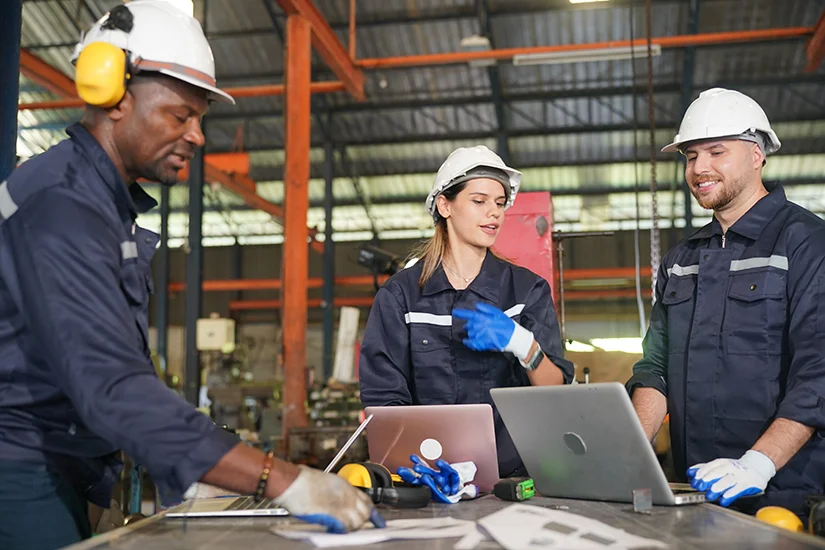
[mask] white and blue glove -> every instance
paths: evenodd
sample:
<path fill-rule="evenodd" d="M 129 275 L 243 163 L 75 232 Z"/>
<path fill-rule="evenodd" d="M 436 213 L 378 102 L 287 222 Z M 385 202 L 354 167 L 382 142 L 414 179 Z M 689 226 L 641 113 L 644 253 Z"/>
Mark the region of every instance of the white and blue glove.
<path fill-rule="evenodd" d="M 341 534 L 358 529 L 369 520 L 377 527 L 383 528 L 386 524 L 380 513 L 375 509 L 371 500 L 364 492 L 356 488 L 341 477 L 300 465 L 300 473 L 293 483 L 280 495 L 273 500 L 275 504 L 284 508 L 295 518 L 310 523 L 319 524 L 327 528 L 328 532 Z"/>
<path fill-rule="evenodd" d="M 706 500 L 715 501 L 721 497 L 720 504 L 726 507 L 739 498 L 758 494 L 764 491 L 768 483 L 776 474 L 775 465 L 771 459 L 757 451 L 749 450 L 739 459 L 717 459 L 707 463 L 696 464 L 688 469 L 687 474 L 693 488 L 706 493 Z"/>
<path fill-rule="evenodd" d="M 458 503 L 463 497 L 474 498 L 478 496 L 478 490 L 476 486 L 468 483 L 473 480 L 476 472 L 475 464 L 471 462 L 455 464 L 456 468 L 442 459 L 436 460 L 435 464 L 438 470 L 433 469 L 426 465 L 417 455 L 413 454 L 409 457 L 414 464 L 413 469 L 401 467 L 396 471 L 404 482 L 414 485 L 424 485 L 430 488 L 433 500 L 440 503 L 451 504 Z"/>
<path fill-rule="evenodd" d="M 501 310 L 487 303 L 478 302 L 475 310 L 457 309 L 452 310 L 452 316 L 467 321 L 466 326 L 468 337 L 463 341 L 466 346 L 476 351 L 493 351 L 512 352 L 522 363 L 526 360 L 534 341 L 533 334 L 510 318 Z"/>

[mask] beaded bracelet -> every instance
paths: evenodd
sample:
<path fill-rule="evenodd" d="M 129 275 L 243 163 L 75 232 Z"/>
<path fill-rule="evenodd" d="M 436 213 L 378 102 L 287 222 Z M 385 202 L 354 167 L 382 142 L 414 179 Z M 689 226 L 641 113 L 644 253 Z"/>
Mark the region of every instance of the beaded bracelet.
<path fill-rule="evenodd" d="M 254 499 L 255 502 L 260 502 L 264 500 L 267 481 L 273 465 L 274 459 L 274 451 L 269 451 L 265 458 L 263 470 L 260 477 Z"/>

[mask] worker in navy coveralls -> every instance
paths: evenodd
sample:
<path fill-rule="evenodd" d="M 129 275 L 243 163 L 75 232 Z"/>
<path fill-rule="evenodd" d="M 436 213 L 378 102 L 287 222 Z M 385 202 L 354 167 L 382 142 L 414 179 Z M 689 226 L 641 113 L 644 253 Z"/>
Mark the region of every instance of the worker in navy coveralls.
<path fill-rule="evenodd" d="M 659 269 L 649 330 L 644 341 L 644 357 L 634 367 L 634 376 L 626 383 L 646 434 L 652 439 L 669 412 L 671 443 L 676 470 L 711 500 L 752 512 L 765 505 L 779 505 L 803 516 L 803 497 L 825 489 L 825 289 L 825 221 L 787 199 L 781 186 L 762 183 L 762 171 L 766 155 L 778 150 L 781 144 L 760 105 L 740 92 L 716 88 L 703 92 L 687 110 L 676 139 L 662 151 L 679 151 L 686 156 L 685 178 L 699 205 L 713 211 L 713 220 L 666 254 Z"/>
<path fill-rule="evenodd" d="M 108 508 L 120 467 L 118 449 L 148 468 L 155 484 L 177 499 L 199 480 L 238 493 L 271 498 L 296 516 L 338 531 L 359 528 L 375 511 L 369 499 L 342 478 L 282 462 L 244 444 L 179 397 L 156 377 L 148 346 L 147 306 L 151 288 L 150 261 L 159 237 L 135 224 L 136 216 L 156 203 L 135 183 L 139 177 L 173 186 L 180 170 L 204 142 L 200 122 L 210 100 L 234 101 L 215 85 L 213 56 L 198 22 L 166 1 L 148 0 L 117 6 L 88 32 L 79 49 L 77 88 L 88 104 L 82 121 L 68 129 L 69 138 L 20 166 L 0 187 L 0 548 L 49 550 L 74 543 L 91 535 L 87 502 Z M 123 86 L 125 73 L 100 77 L 118 64 L 130 60 L 128 87 L 102 105 L 99 91 L 107 86 Z M 81 62 L 94 73 L 84 81 Z M 268 478 L 262 474 L 271 463 Z"/>
<path fill-rule="evenodd" d="M 489 394 L 492 388 L 571 383 L 574 365 L 563 358 L 563 348 L 548 281 L 532 272 L 496 257 L 489 249 L 494 245 L 507 209 L 516 199 L 522 173 L 507 166 L 497 155 L 482 145 L 454 150 L 439 170 L 425 205 L 435 222 L 435 234 L 425 245 L 416 263 L 394 275 L 376 294 L 362 344 L 359 366 L 361 400 L 365 406 L 460 404 L 489 404 L 493 406 L 500 475 L 504 477 L 524 473 L 523 464 Z"/>

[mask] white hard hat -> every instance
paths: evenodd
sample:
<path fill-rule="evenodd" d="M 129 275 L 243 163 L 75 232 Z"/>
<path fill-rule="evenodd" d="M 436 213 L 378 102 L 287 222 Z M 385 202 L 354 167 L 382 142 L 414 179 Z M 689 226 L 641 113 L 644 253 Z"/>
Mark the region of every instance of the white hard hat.
<path fill-rule="evenodd" d="M 75 49 L 71 61 L 75 62 L 83 49 L 89 44 L 100 42 L 111 44 L 127 52 L 132 69 L 136 72 L 158 72 L 183 81 L 209 92 L 209 99 L 234 104 L 234 98 L 216 86 L 214 58 L 199 21 L 166 0 L 134 0 L 125 4 L 132 16 L 132 28 L 129 32 L 105 25 L 114 9 L 103 16 L 81 38 Z"/>
<path fill-rule="evenodd" d="M 703 92 L 688 108 L 673 142 L 662 149 L 662 152 L 675 152 L 681 150 L 686 143 L 694 141 L 728 137 L 756 141 L 760 146 L 764 145 L 765 156 L 780 149 L 781 143 L 776 134 L 772 129 L 765 113 L 758 103 L 748 96 L 737 91 L 720 88 L 713 88 Z M 763 144 L 761 139 L 752 137 L 758 132 L 763 133 L 766 139 Z"/>
<path fill-rule="evenodd" d="M 486 177 L 501 180 L 502 185 L 509 185 L 509 193 L 505 208 L 509 208 L 514 202 L 521 183 L 522 173 L 512 168 L 508 167 L 498 155 L 485 146 L 478 145 L 471 147 L 461 147 L 452 152 L 440 167 L 434 179 L 433 187 L 426 200 L 425 205 L 434 220 L 438 220 L 436 204 L 436 198 L 448 188 L 452 186 L 474 178 Z M 483 168 L 493 169 L 488 173 L 484 173 Z M 503 178 L 499 175 L 503 173 Z"/>

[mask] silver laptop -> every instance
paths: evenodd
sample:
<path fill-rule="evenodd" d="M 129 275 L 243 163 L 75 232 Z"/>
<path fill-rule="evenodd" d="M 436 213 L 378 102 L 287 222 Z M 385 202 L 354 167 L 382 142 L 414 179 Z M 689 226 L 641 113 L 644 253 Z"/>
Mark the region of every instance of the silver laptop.
<path fill-rule="evenodd" d="M 545 496 L 599 501 L 632 502 L 634 489 L 649 489 L 654 505 L 680 505 L 704 502 L 706 496 L 684 484 L 669 484 L 659 463 L 652 446 L 646 437 L 624 386 L 617 382 L 591 384 L 493 389 L 491 395 L 538 492 Z"/>
<path fill-rule="evenodd" d="M 287 510 L 276 505 L 270 499 L 265 499 L 260 502 L 256 502 L 252 496 L 236 496 L 201 499 L 191 499 L 167 511 L 165 518 L 198 518 L 242 517 L 263 516 L 286 516 L 290 514 Z M 324 470 L 325 473 L 330 473 L 369 424 L 373 418 L 369 414 L 358 427 Z"/>

